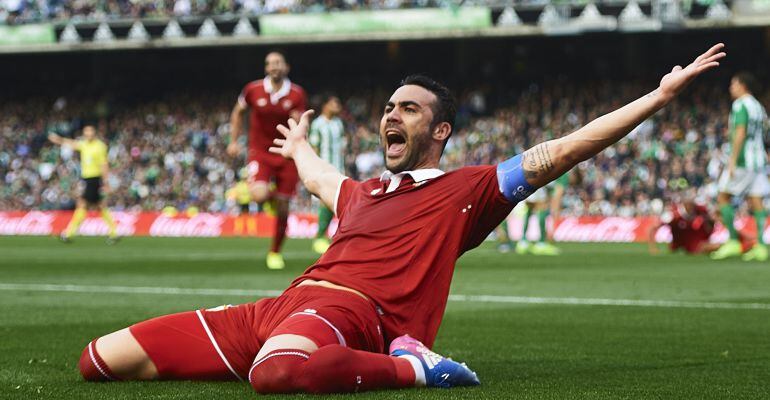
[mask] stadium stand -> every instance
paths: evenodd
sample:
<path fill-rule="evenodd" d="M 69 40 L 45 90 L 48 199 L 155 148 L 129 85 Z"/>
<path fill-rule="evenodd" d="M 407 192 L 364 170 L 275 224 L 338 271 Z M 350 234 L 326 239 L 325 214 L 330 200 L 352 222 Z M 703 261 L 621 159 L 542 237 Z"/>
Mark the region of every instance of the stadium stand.
<path fill-rule="evenodd" d="M 45 139 L 48 130 L 71 136 L 76 133 L 84 118 L 99 120 L 100 129 L 110 145 L 111 179 L 111 206 L 118 210 L 160 210 L 169 205 L 182 209 L 192 206 L 211 211 L 224 211 L 227 206 L 224 194 L 236 179 L 242 161 L 229 159 L 224 152 L 227 139 L 231 94 L 221 93 L 214 96 L 174 96 L 146 103 L 124 104 L 73 98 L 35 98 L 19 103 L 6 103 L 0 107 L 0 114 L 12 116 L 0 121 L 0 172 L 5 184 L 0 195 L 0 209 L 72 209 L 77 180 L 77 164 L 73 153 L 52 148 Z M 567 215 L 609 215 L 632 216 L 650 214 L 651 199 L 663 199 L 682 189 L 696 186 L 704 196 L 713 197 L 713 184 L 719 171 L 729 99 L 722 95 L 724 88 L 701 86 L 674 106 L 641 125 L 629 139 L 580 167 L 585 178 L 581 186 L 570 188 L 565 199 Z M 493 94 L 471 88 L 464 89 L 459 110 L 459 129 L 449 142 L 444 159 L 445 169 L 452 169 L 461 165 L 493 163 L 520 152 L 537 141 L 570 131 L 644 91 L 643 85 L 635 81 L 619 86 L 606 82 L 560 83 L 533 85 L 518 93 L 511 104 L 488 110 L 487 101 Z M 349 153 L 346 158 L 347 174 L 359 178 L 366 178 L 382 172 L 376 130 L 382 100 L 360 95 L 344 97 Z M 311 210 L 311 201 L 304 192 L 293 209 Z M 770 93 L 765 92 L 764 101 L 770 100 Z"/>
<path fill-rule="evenodd" d="M 457 3 L 449 0 L 206 0 L 202 1 L 180 0 L 165 1 L 161 0 L 144 0 L 140 1 L 114 0 L 103 1 L 99 0 L 47 0 L 41 1 L 15 0 L 0 2 L 0 15 L 5 14 L 6 20 L 18 23 L 75 19 L 83 21 L 123 18 L 162 18 L 219 15 L 256 15 L 274 13 L 320 12 L 350 10 L 380 10 L 405 8 L 449 7 Z M 504 4 L 504 1 L 475 0 L 461 2 L 461 6 L 483 6 Z M 516 3 L 525 4 L 529 2 L 522 1 Z"/>

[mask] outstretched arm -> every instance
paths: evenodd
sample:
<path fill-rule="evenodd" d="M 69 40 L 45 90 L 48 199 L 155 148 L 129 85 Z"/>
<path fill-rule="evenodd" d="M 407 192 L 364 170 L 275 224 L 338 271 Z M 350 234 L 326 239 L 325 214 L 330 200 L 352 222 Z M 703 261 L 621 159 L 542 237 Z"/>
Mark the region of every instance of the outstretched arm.
<path fill-rule="evenodd" d="M 663 77 L 658 88 L 645 96 L 617 110 L 596 119 L 573 133 L 561 138 L 541 143 L 526 151 L 523 155 L 522 165 L 527 183 L 535 187 L 540 187 L 555 179 L 577 164 L 594 156 L 627 135 L 631 130 L 670 102 L 694 79 L 702 73 L 719 65 L 719 60 L 727 55 L 721 51 L 725 46 L 721 43 L 712 47 L 684 68 L 677 66 L 669 73 Z"/>
<path fill-rule="evenodd" d="M 48 140 L 57 145 L 69 147 L 76 150 L 77 145 L 77 141 L 67 138 L 62 137 L 56 133 L 50 132 L 48 135 Z"/>
<path fill-rule="evenodd" d="M 281 124 L 277 127 L 279 132 L 284 135 L 286 139 L 274 139 L 275 147 L 269 147 L 269 151 L 294 160 L 302 183 L 310 192 L 318 197 L 327 207 L 335 212 L 334 203 L 339 186 L 346 177 L 330 164 L 317 156 L 307 139 L 310 122 L 309 121 L 314 112 L 313 110 L 308 110 L 301 115 L 298 123 L 293 119 L 289 119 L 287 127 Z"/>
<path fill-rule="evenodd" d="M 231 112 L 230 121 L 230 142 L 227 148 L 227 152 L 230 156 L 235 157 L 239 155 L 241 150 L 238 141 L 243 125 L 243 114 L 247 109 L 244 102 L 243 104 L 239 98 Z"/>

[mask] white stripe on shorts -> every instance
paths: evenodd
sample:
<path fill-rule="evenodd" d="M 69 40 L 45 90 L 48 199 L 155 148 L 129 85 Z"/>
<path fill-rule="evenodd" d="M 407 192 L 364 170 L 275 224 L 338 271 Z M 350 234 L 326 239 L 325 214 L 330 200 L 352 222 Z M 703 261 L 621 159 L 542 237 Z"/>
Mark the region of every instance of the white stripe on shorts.
<path fill-rule="evenodd" d="M 243 381 L 242 377 L 238 375 L 222 352 L 205 321 L 202 314 L 200 310 L 196 310 L 196 313 L 204 329 L 215 349 L 218 354 L 224 363 L 227 367 L 232 373 L 234 375 L 241 381 Z"/>
<path fill-rule="evenodd" d="M 347 347 L 345 338 L 337 328 L 325 318 L 317 314 L 308 312 L 297 312 L 299 313 L 292 314 L 289 318 L 293 317 L 297 315 L 304 315 L 311 316 L 315 317 L 319 319 L 329 326 L 335 333 L 337 337 L 339 344 L 343 346 L 343 347 Z"/>

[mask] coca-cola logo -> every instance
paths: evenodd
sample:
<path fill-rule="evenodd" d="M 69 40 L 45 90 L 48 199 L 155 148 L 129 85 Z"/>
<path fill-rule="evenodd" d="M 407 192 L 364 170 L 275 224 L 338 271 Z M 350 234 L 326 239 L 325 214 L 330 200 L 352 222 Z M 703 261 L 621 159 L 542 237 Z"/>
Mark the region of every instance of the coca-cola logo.
<path fill-rule="evenodd" d="M 149 232 L 151 236 L 160 236 L 181 237 L 185 236 L 196 237 L 213 237 L 220 236 L 225 217 L 219 215 L 203 213 L 190 218 L 182 217 L 169 217 L 161 215 L 153 221 Z"/>
<path fill-rule="evenodd" d="M 287 222 L 287 236 L 291 238 L 312 238 L 316 235 L 318 227 L 317 221 L 299 217 L 291 213 Z"/>
<path fill-rule="evenodd" d="M 14 216 L 8 213 L 0 213 L 0 235 L 51 235 L 53 231 L 53 223 L 55 218 L 52 213 L 34 211 L 18 216 Z"/>
<path fill-rule="evenodd" d="M 121 212 L 113 212 L 111 214 L 112 218 L 116 225 L 116 231 L 119 236 L 133 236 L 135 233 L 135 226 L 139 216 L 136 214 Z M 79 234 L 86 236 L 106 236 L 109 232 L 109 228 L 105 222 L 101 217 L 91 216 L 83 221 L 79 229 Z"/>
<path fill-rule="evenodd" d="M 556 229 L 553 236 L 556 241 L 600 242 L 634 242 L 637 238 L 636 230 L 640 224 L 640 220 L 633 218 L 609 217 L 600 219 L 596 222 L 581 222 L 579 218 L 571 217 L 563 220 Z"/>

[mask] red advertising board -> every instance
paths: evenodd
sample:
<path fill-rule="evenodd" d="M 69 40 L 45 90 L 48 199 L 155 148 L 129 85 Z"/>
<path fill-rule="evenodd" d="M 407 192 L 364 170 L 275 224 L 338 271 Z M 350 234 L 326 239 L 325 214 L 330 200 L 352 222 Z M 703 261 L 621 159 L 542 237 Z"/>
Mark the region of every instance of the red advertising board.
<path fill-rule="evenodd" d="M 270 237 L 274 228 L 274 217 L 261 213 L 250 216 L 253 222 L 244 226 L 250 225 L 254 229 L 250 231 L 244 228 L 242 233 L 236 231 L 235 217 L 227 214 L 211 213 L 202 213 L 192 216 L 182 214 L 173 216 L 155 212 L 113 212 L 112 216 L 116 223 L 118 234 L 122 236 L 204 237 L 219 237 L 247 235 L 261 237 Z M 70 211 L 14 211 L 12 212 L 0 212 L 0 235 L 57 235 L 65 229 L 72 215 Z M 290 238 L 309 238 L 315 235 L 317 228 L 317 216 L 310 214 L 292 214 L 289 218 L 287 232 Z M 91 212 L 80 227 L 79 234 L 87 236 L 106 235 L 108 229 L 98 212 Z M 334 221 L 331 228 L 336 228 Z"/>
<path fill-rule="evenodd" d="M 237 232 L 236 216 L 217 213 L 202 213 L 192 216 L 183 214 L 171 216 L 156 212 L 112 212 L 120 236 L 205 237 L 249 236 L 271 237 L 274 226 L 274 217 L 261 213 L 250 216 L 254 221 L 250 224 L 242 224 Z M 561 219 L 553 231 L 555 241 L 584 242 L 646 242 L 649 229 L 657 223 L 657 217 L 637 217 L 633 218 L 588 216 L 590 217 L 569 217 Z M 13 211 L 0 213 L 0 235 L 56 235 L 65 229 L 72 215 L 71 211 Z M 290 238 L 313 238 L 317 229 L 317 216 L 312 214 L 290 214 L 287 231 Z M 107 229 L 98 212 L 91 212 L 81 226 L 79 234 L 89 236 L 107 234 Z M 757 230 L 751 218 L 741 218 L 736 221 L 737 228 L 747 235 L 754 236 Z M 511 215 L 509 222 L 511 238 L 517 241 L 521 236 L 521 219 Z M 728 237 L 724 227 L 718 226 L 710 239 L 714 242 L 723 242 Z M 670 231 L 664 226 L 655 232 L 657 242 L 670 242 Z M 526 236 L 534 241 L 539 235 L 538 226 L 534 216 Z M 770 239 L 770 227 L 764 233 L 765 240 Z M 333 220 L 330 230 L 334 233 L 337 223 Z M 244 233 L 246 225 L 251 225 L 252 231 Z"/>

